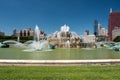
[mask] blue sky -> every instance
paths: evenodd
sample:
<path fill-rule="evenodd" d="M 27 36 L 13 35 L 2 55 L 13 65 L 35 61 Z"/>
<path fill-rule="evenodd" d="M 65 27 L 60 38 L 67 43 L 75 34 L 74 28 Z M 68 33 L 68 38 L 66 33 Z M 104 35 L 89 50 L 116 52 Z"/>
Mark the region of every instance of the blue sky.
<path fill-rule="evenodd" d="M 24 29 L 29 27 L 33 29 L 35 29 L 34 28 L 36 24 L 38 25 L 40 29 L 44 30 L 47 34 L 50 34 L 57 30 L 58 31 L 59 31 L 61 26 L 65 24 L 67 24 L 69 27 L 70 25 L 70 31 L 75 31 L 77 34 L 82 35 L 87 28 L 88 31 L 89 29 L 92 35 L 93 31 L 93 24 L 95 19 L 97 19 L 102 26 L 106 28 L 108 27 L 108 20 L 109 12 L 110 8 L 113 8 L 113 11 L 120 11 L 120 0 L 0 0 L 0 31 L 2 31 L 10 35 L 12 34 L 13 29 L 18 29 L 16 30 Z"/>

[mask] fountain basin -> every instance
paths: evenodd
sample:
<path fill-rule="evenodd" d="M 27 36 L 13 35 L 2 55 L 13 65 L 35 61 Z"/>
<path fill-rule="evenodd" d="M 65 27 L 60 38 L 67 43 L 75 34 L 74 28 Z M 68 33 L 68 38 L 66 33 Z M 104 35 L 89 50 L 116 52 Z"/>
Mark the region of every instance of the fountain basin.
<path fill-rule="evenodd" d="M 111 49 L 102 48 L 92 49 L 81 49 L 71 48 L 73 49 L 67 48 L 59 49 L 55 49 L 51 51 L 44 51 L 46 50 L 38 51 L 25 51 L 24 52 L 25 48 L 20 48 L 16 47 L 12 46 L 14 47 L 11 46 L 10 48 L 0 48 L 0 59 L 8 59 L 23 60 L 85 60 L 96 59 L 94 60 L 101 59 L 120 59 L 120 53 Z"/>

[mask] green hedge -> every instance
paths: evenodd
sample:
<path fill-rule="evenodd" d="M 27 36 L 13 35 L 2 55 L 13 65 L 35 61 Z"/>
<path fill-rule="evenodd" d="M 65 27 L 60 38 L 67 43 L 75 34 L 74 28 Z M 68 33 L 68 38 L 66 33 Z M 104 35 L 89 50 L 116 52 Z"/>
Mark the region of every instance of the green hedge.
<path fill-rule="evenodd" d="M 13 36 L 0 36 L 0 42 L 2 42 L 8 40 L 13 40 L 17 41 L 17 37 Z M 33 40 L 33 37 L 31 36 L 27 37 L 20 37 L 20 42 L 24 43 L 25 42 L 29 40 Z"/>

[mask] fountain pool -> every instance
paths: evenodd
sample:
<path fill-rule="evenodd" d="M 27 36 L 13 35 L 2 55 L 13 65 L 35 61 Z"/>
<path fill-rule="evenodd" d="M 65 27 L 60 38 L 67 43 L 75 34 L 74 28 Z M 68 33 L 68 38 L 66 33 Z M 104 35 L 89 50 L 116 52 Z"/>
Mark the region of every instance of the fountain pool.
<path fill-rule="evenodd" d="M 15 42 L 16 41 L 12 41 L 14 43 L 18 43 L 16 44 L 21 45 L 20 47 L 12 46 L 9 47 L 11 48 L 0 48 L 0 59 L 7 59 L 24 60 L 83 60 L 96 59 L 94 60 L 101 59 L 120 59 L 120 52 L 117 52 L 111 49 L 103 48 L 86 49 L 78 48 L 69 48 L 70 46 L 70 42 L 67 38 L 67 41 L 65 41 L 66 46 L 65 47 L 67 48 L 59 48 L 52 50 L 48 49 L 48 42 L 45 40 L 40 40 L 39 34 L 40 32 L 38 31 L 40 31 L 38 26 L 36 24 L 34 36 L 34 39 L 31 41 L 26 42 L 27 46 L 23 44 Z M 66 27 L 66 24 L 63 28 L 62 26 L 62 30 L 63 32 L 65 27 L 65 32 L 68 31 L 69 31 L 69 27 Z M 12 42 L 10 41 L 5 42 L 7 43 Z M 75 37 L 76 38 L 77 34 Z M 58 35 L 58 33 L 56 34 Z M 72 32 L 71 34 L 73 34 Z M 60 36 L 56 36 L 58 37 Z"/>
<path fill-rule="evenodd" d="M 96 59 L 120 59 L 120 52 L 115 51 L 110 49 L 102 48 L 98 48 L 89 50 L 81 49 L 70 48 L 69 50 L 69 48 L 59 49 L 55 49 L 51 51 L 39 51 L 27 52 L 23 51 L 24 49 L 25 48 L 11 47 L 9 48 L 0 48 L 0 59 L 8 59 L 23 60 L 81 60 Z"/>

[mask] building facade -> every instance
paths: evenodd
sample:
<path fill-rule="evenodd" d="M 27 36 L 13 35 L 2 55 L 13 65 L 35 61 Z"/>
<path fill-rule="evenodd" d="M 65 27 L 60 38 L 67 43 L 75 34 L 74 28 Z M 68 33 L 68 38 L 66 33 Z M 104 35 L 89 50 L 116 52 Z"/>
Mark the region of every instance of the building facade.
<path fill-rule="evenodd" d="M 23 30 L 19 30 L 15 32 L 17 33 L 14 35 L 21 37 L 29 36 L 33 36 L 34 34 L 34 32 L 31 28 L 27 28 Z"/>
<path fill-rule="evenodd" d="M 104 28 L 101 28 L 100 34 L 101 32 L 100 36 L 108 36 L 108 30 Z"/>
<path fill-rule="evenodd" d="M 95 43 L 95 40 L 96 36 L 94 35 L 89 35 L 87 29 L 84 33 L 84 43 Z"/>
<path fill-rule="evenodd" d="M 15 30 L 17 29 L 13 30 L 13 36 L 19 37 L 23 37 L 34 36 L 34 30 L 33 30 L 30 28 L 25 28 L 27 29 L 19 30 Z M 40 32 L 40 39 L 46 39 L 46 35 L 47 36 L 42 29 Z"/>
<path fill-rule="evenodd" d="M 6 34 L 4 32 L 0 32 L 0 36 L 4 36 Z"/>
<path fill-rule="evenodd" d="M 109 36 L 111 42 L 115 36 L 114 37 L 114 33 L 111 33 L 115 31 L 112 31 L 116 28 L 114 27 L 118 27 L 119 29 L 120 25 L 120 12 L 114 12 L 110 11 L 109 20 L 109 25 L 108 23 L 109 32 L 108 30 Z"/>

